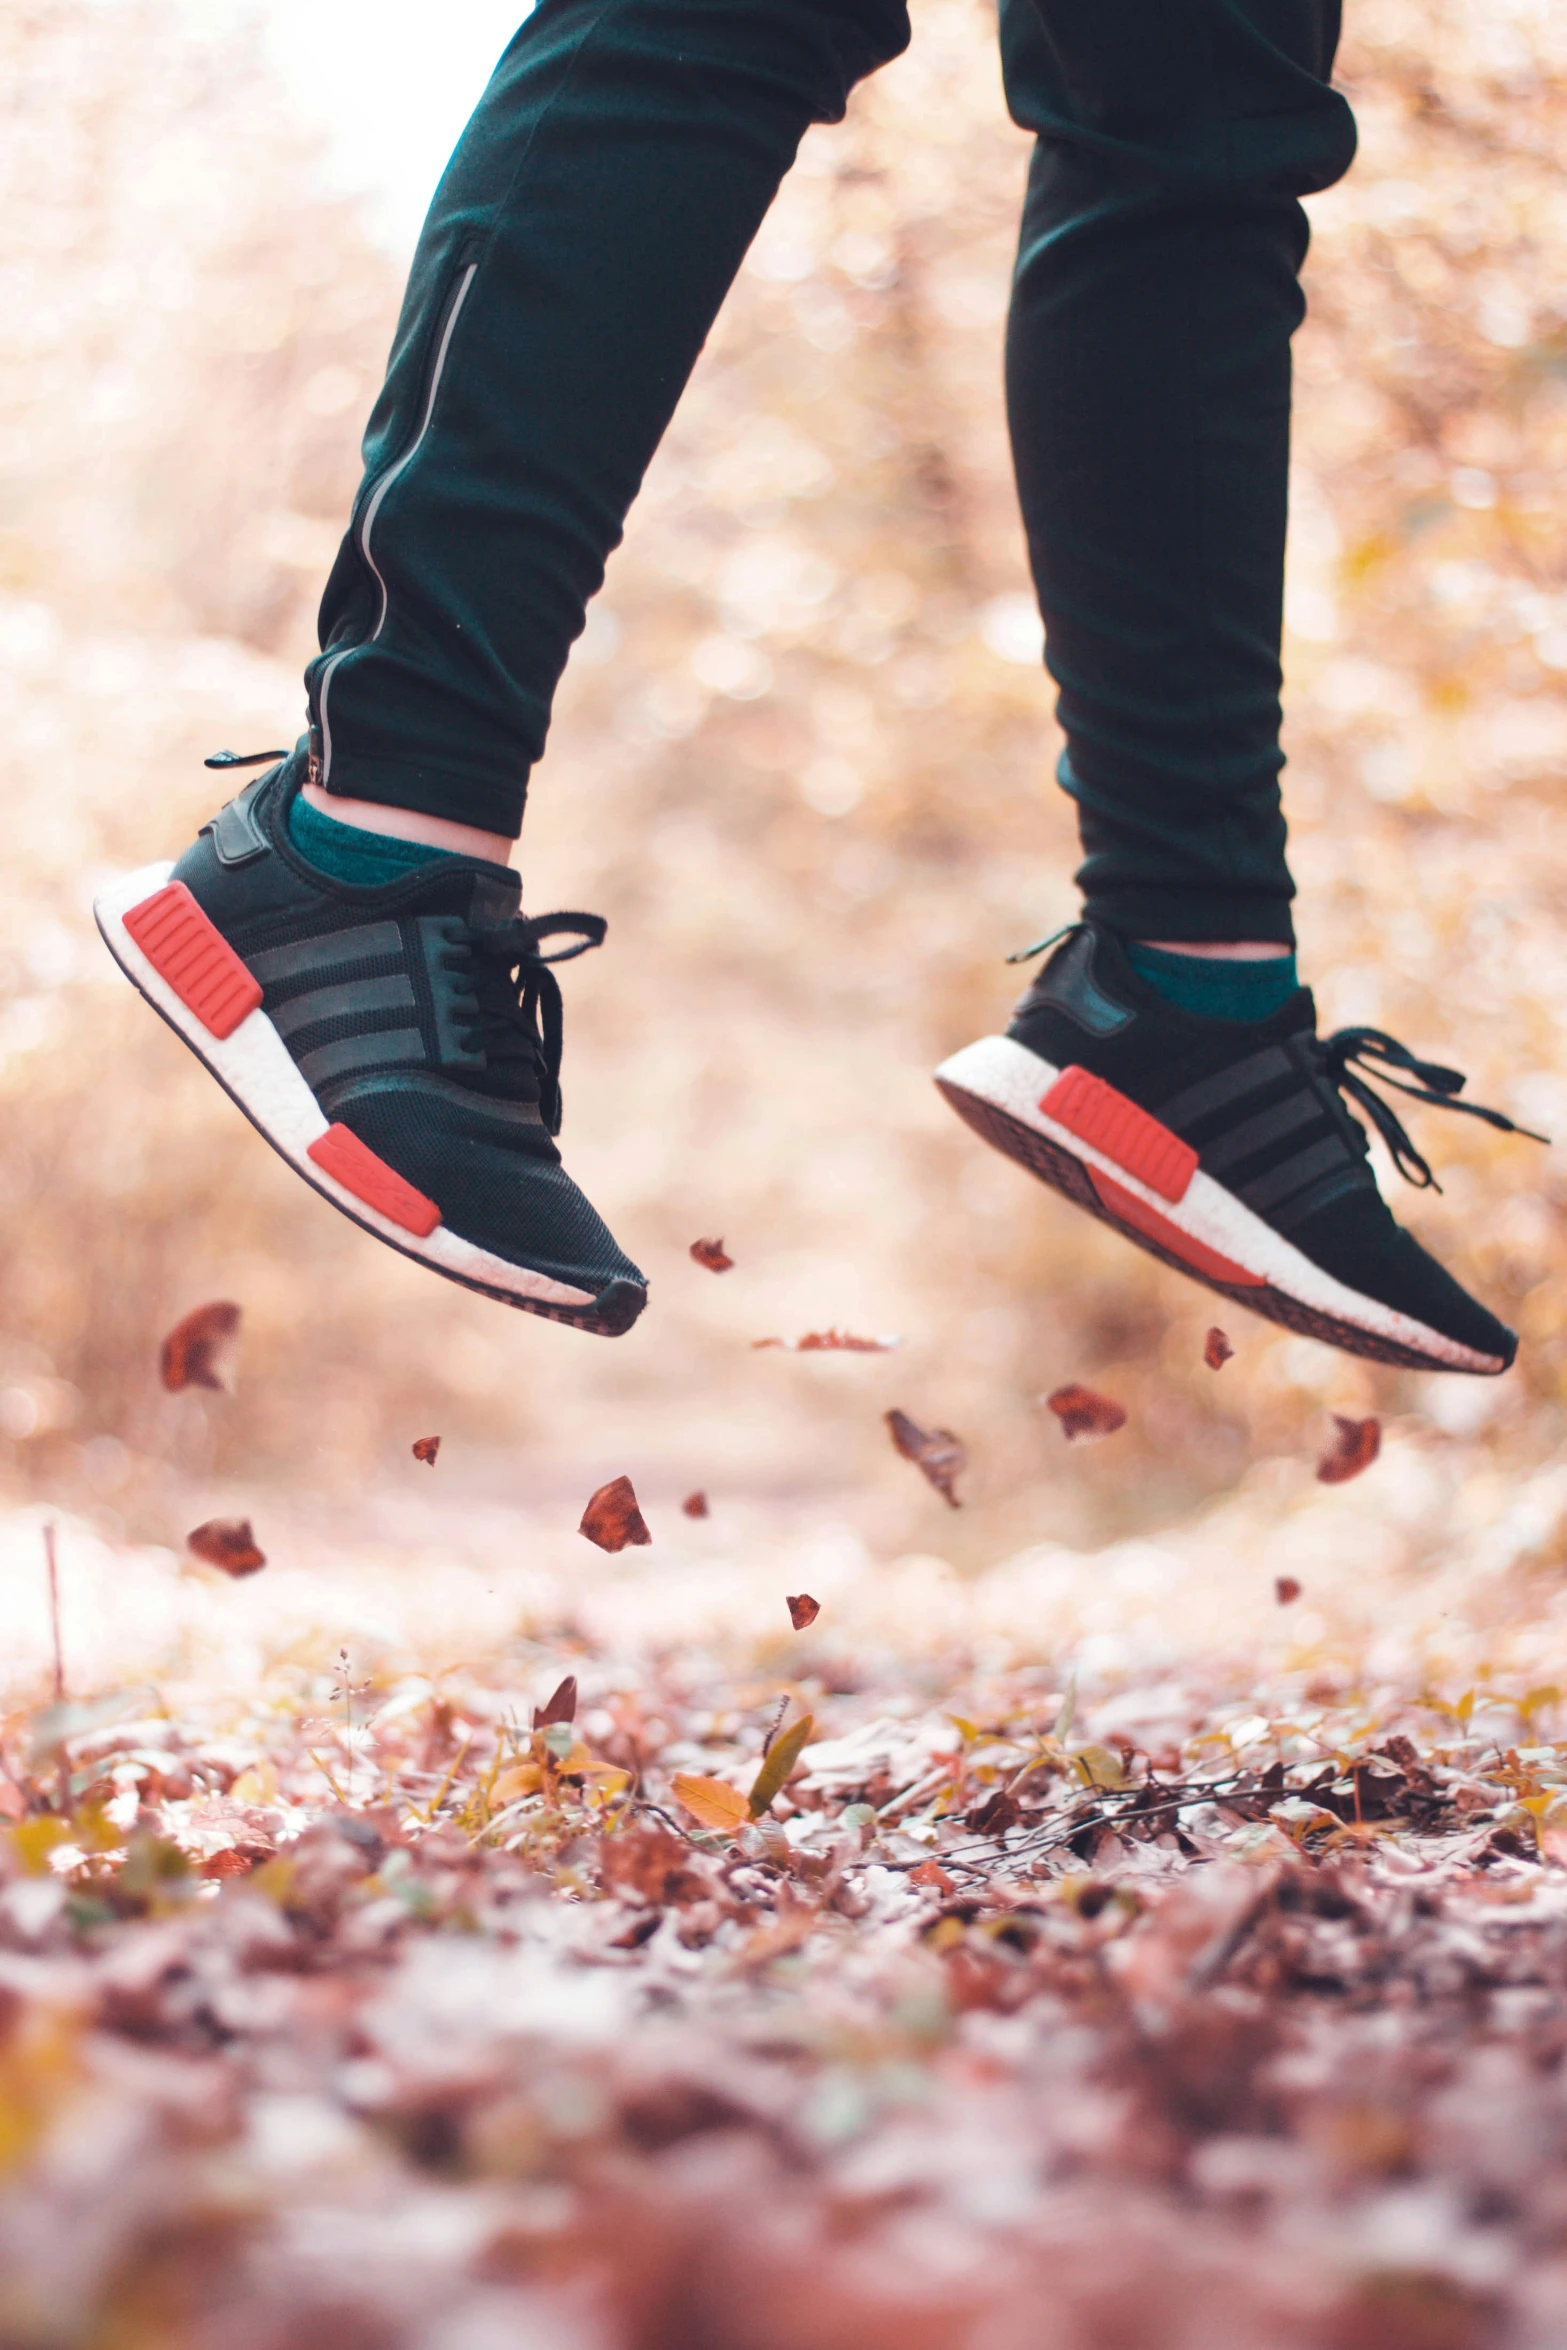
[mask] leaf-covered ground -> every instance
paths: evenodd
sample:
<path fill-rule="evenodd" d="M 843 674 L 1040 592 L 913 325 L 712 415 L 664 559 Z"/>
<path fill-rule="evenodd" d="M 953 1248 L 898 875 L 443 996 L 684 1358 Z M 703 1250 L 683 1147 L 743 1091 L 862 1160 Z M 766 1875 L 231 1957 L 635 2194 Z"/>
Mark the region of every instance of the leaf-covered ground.
<path fill-rule="evenodd" d="M 10 2349 L 529 2350 L 969 2350 L 1554 2350 L 1566 2334 L 1567 1704 L 1534 1674 L 1558 1637 L 1554 1609 L 1505 1611 L 1481 1585 L 1388 1567 L 1382 1638 L 1351 1663 L 1344 1614 L 1357 1566 L 1319 1569 L 1316 1617 L 1237 1590 L 1232 1526 L 1176 1550 L 1017 1562 L 1007 1574 L 1018 1628 L 948 1647 L 914 1561 L 869 1599 L 845 1587 L 806 1635 L 791 1633 L 771 1568 L 751 1571 L 752 1630 L 703 1645 L 701 1573 L 657 1547 L 568 1623 L 493 1642 L 485 1664 L 422 1671 L 362 1630 L 364 1664 L 301 1638 L 288 1583 L 171 1580 L 172 1561 L 113 1554 L 64 1529 L 68 1644 L 146 1620 L 160 1578 L 200 1675 L 24 1711 L 6 1725 L 0 1872 L 0 2339 Z M 811 1717 L 786 1785 L 756 1821 L 702 1829 L 703 1786 L 751 1792 L 767 1744 Z M 1161 1575 L 1170 1612 L 1122 1646 L 1070 1614 L 1095 1568 L 1112 1612 Z M 1319 1547 L 1345 1497 L 1318 1493 L 1278 1512 L 1284 1556 Z M 1221 1667 L 1199 1595 L 1216 1581 L 1254 1659 Z M 325 1566 L 314 1604 L 349 1621 L 357 1603 Z M 7 1574 L 26 1574 L 36 1523 L 9 1532 Z M 591 1637 L 594 1605 L 630 1625 L 630 1643 Z"/>

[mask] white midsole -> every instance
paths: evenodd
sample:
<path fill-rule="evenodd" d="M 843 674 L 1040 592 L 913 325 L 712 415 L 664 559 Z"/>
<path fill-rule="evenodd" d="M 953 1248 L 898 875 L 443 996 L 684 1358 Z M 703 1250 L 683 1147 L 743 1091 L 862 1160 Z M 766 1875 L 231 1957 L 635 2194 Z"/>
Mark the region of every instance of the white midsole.
<path fill-rule="evenodd" d="M 212 1035 L 169 986 L 126 930 L 123 916 L 168 881 L 173 866 L 160 862 L 121 878 L 100 893 L 93 909 L 109 950 L 140 991 L 158 1007 L 305 1181 L 361 1224 L 405 1252 L 467 1282 L 542 1303 L 576 1308 L 593 1303 L 593 1294 L 508 1262 L 453 1233 L 442 1224 L 423 1239 L 383 1215 L 309 1158 L 308 1145 L 319 1140 L 330 1124 L 270 1019 L 257 1007 L 223 1040 Z"/>
<path fill-rule="evenodd" d="M 1352 1290 L 1319 1267 L 1210 1176 L 1196 1170 L 1182 1199 L 1174 1204 L 1078 1136 L 1043 1114 L 1038 1104 L 1061 1072 L 1013 1038 L 989 1035 L 948 1058 L 935 1073 L 938 1079 L 987 1103 L 1046 1138 L 1084 1164 L 1101 1171 L 1183 1233 L 1310 1308 L 1461 1370 L 1494 1373 L 1504 1368 L 1501 1358 L 1476 1352 L 1385 1305 Z"/>

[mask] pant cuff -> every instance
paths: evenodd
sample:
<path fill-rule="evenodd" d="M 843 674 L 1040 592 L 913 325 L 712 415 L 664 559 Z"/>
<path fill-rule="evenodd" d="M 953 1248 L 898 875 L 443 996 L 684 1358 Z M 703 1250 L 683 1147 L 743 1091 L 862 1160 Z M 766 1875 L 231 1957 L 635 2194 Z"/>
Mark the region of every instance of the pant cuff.
<path fill-rule="evenodd" d="M 439 765 L 388 759 L 379 755 L 355 756 L 334 748 L 326 791 L 331 795 L 356 798 L 440 818 L 513 839 L 521 834 L 528 770 L 502 775 L 466 771 L 444 759 Z"/>
<path fill-rule="evenodd" d="M 1289 903 L 1277 896 L 1245 892 L 1127 888 L 1093 893 L 1085 899 L 1084 917 L 1103 924 L 1128 938 L 1203 944 L 1257 941 L 1292 947 L 1297 943 Z"/>

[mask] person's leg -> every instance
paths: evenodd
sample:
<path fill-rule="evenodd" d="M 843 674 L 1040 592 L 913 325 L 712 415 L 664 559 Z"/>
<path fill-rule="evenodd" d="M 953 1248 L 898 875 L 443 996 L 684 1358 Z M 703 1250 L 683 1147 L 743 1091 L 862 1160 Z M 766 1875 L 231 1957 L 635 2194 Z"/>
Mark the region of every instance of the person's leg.
<path fill-rule="evenodd" d="M 1354 149 L 1350 112 L 1327 84 L 1338 26 L 1332 0 L 1002 0 L 1008 101 L 1036 134 L 1009 334 L 1008 393 L 1019 487 L 1066 743 L 1059 776 L 1080 807 L 1085 910 L 1017 1007 L 1009 1029 L 950 1056 L 936 1076 L 952 1105 L 988 1141 L 1160 1259 L 1287 1327 L 1382 1362 L 1496 1374 L 1512 1360 L 1515 1337 L 1398 1227 L 1380 1195 L 1351 1101 L 1376 1124 L 1402 1173 L 1429 1183 L 1430 1171 L 1368 1075 L 1450 1108 L 1462 1080 L 1371 1030 L 1317 1037 L 1313 999 L 1296 981 L 1279 773 L 1279 664 L 1290 403 L 1289 337 L 1301 314 L 1302 194 L 1340 176 Z"/>
<path fill-rule="evenodd" d="M 330 797 L 408 810 L 502 840 L 519 832 L 527 773 L 543 749 L 554 689 L 630 505 L 731 280 L 808 125 L 841 117 L 852 83 L 900 51 L 909 37 L 904 0 L 542 0 L 502 58 L 438 190 L 420 242 L 388 372 L 365 438 L 365 480 L 321 607 L 321 655 L 309 669 L 313 785 Z"/>
<path fill-rule="evenodd" d="M 1297 276 L 1308 234 L 1298 197 L 1340 178 L 1354 154 L 1349 106 L 1328 84 L 1338 32 L 1337 0 L 1002 0 L 1004 70 L 1013 118 L 1036 134 L 1008 333 L 1008 399 L 1018 484 L 1066 744 L 1058 776 L 1077 803 L 1086 858 L 1078 876 L 1090 916 L 1165 948 L 1227 941 L 1288 947 L 1293 936 L 1279 788 L 1279 657 L 1289 444 L 1290 337 L 1303 312 Z"/>
<path fill-rule="evenodd" d="M 176 864 L 146 867 L 99 894 L 97 920 L 115 960 L 308 1184 L 381 1240 L 484 1295 L 607 1336 L 630 1329 L 646 1301 L 646 1281 L 560 1164 L 562 1000 L 552 963 L 603 940 L 599 917 L 522 913 L 518 876 L 504 864 L 561 669 L 640 480 L 734 272 L 807 125 L 841 115 L 851 83 L 905 44 L 904 0 L 541 0 L 495 74 L 438 192 L 418 253 L 386 384 L 369 423 L 365 477 L 323 607 L 323 654 L 310 670 L 311 736 L 223 808 Z"/>

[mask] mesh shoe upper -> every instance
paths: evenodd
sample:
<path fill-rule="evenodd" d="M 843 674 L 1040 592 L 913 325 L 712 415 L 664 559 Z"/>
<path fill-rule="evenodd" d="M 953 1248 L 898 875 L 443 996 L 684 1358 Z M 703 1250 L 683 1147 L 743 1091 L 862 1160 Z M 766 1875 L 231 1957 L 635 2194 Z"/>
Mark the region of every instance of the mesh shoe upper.
<path fill-rule="evenodd" d="M 1253 1023 L 1200 1018 L 1166 1001 L 1136 975 L 1113 932 L 1086 924 L 1068 935 L 1017 1007 L 1008 1035 L 1056 1066 L 1083 1066 L 1135 1102 L 1197 1151 L 1200 1166 L 1315 1263 L 1352 1288 L 1479 1352 L 1512 1360 L 1514 1335 L 1464 1290 L 1394 1219 L 1375 1186 L 1366 1132 L 1346 1106 L 1339 1086 L 1346 1084 L 1387 1134 L 1400 1163 L 1420 1181 L 1431 1177 L 1389 1110 L 1345 1064 L 1341 1039 L 1319 1040 L 1312 994 L 1303 987 L 1270 1019 Z M 1449 1081 L 1438 1094 L 1422 1085 L 1419 1093 L 1506 1126 L 1511 1122 L 1450 1099 L 1461 1080 L 1404 1057 L 1393 1064 Z"/>
<path fill-rule="evenodd" d="M 560 1125 L 560 998 L 540 945 L 553 928 L 570 927 L 589 945 L 603 934 L 598 918 L 571 916 L 530 924 L 519 915 L 520 882 L 514 871 L 476 860 L 440 857 L 384 888 L 357 888 L 323 876 L 300 857 L 288 837 L 287 810 L 302 777 L 297 756 L 253 783 L 209 824 L 173 870 L 262 984 L 263 1007 L 328 1119 L 341 1123 L 439 1207 L 446 1227 L 494 1255 L 596 1293 L 612 1282 L 645 1283 L 563 1168 L 553 1137 Z"/>

